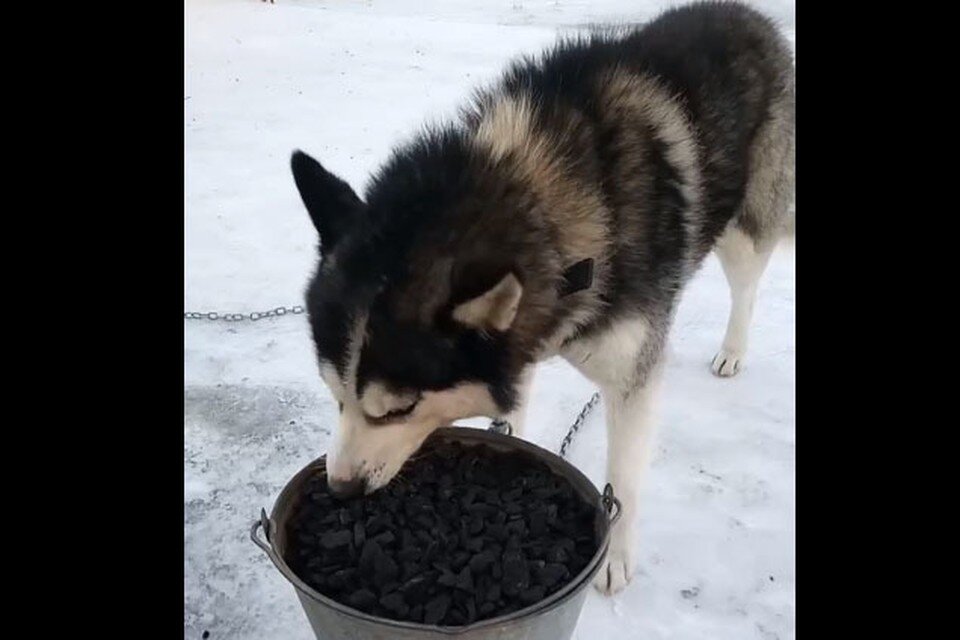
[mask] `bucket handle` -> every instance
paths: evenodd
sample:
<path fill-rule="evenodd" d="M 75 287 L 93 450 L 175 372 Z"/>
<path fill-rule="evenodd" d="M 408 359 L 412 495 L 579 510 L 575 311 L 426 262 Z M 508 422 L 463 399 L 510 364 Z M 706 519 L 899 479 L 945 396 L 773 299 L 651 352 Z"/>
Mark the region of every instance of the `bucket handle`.
<path fill-rule="evenodd" d="M 622 511 L 622 505 L 618 498 L 615 497 L 612 485 L 607 483 L 603 491 L 602 498 L 602 503 L 610 519 L 610 526 L 613 526 L 620 518 Z M 613 511 L 615 506 L 615 512 Z"/>
<path fill-rule="evenodd" d="M 254 522 L 251 529 L 250 535 L 253 542 L 264 551 L 269 558 L 277 568 L 283 571 L 279 559 L 270 542 L 272 531 L 271 522 L 266 513 L 265 509 L 261 509 L 261 514 L 260 519 Z M 259 528 L 263 529 L 266 542 L 263 541 L 257 533 Z"/>

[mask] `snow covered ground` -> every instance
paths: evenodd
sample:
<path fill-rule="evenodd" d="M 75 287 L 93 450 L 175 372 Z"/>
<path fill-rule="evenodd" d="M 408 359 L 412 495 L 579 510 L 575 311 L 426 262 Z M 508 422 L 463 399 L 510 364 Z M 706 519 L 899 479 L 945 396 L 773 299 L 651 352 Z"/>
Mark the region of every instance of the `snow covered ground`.
<path fill-rule="evenodd" d="M 368 174 L 395 143 L 410 136 L 424 120 L 446 117 L 476 83 L 493 80 L 507 60 L 521 52 L 534 52 L 563 32 L 594 23 L 643 21 L 670 3 L 645 0 L 510 1 L 450 0 L 332 1 L 186 0 L 185 11 L 186 57 L 184 97 L 186 161 L 185 310 L 249 311 L 298 304 L 314 258 L 315 235 L 295 191 L 287 163 L 292 148 L 303 148 L 361 190 Z M 590 593 L 575 636 L 578 640 L 619 639 L 787 640 L 795 637 L 795 298 L 793 250 L 776 253 L 762 283 L 747 369 L 736 379 L 722 381 L 709 374 L 709 361 L 721 341 L 728 307 L 726 282 L 712 257 L 685 294 L 675 327 L 662 407 L 662 429 L 642 515 L 640 566 L 632 585 L 613 599 Z M 287 478 L 326 449 L 337 408 L 318 379 L 303 315 L 251 324 L 230 325 L 189 321 L 185 328 L 184 505 L 185 637 L 238 640 L 310 640 L 313 636 L 292 589 L 247 537 L 260 507 L 270 507 Z M 593 387 L 563 362 L 551 361 L 542 367 L 535 382 L 529 429 L 532 440 L 554 450 Z M 596 410 L 571 448 L 571 460 L 602 486 L 605 446 L 602 412 Z M 794 8 L 792 0 L 754 2 L 779 20 L 793 40 Z"/>

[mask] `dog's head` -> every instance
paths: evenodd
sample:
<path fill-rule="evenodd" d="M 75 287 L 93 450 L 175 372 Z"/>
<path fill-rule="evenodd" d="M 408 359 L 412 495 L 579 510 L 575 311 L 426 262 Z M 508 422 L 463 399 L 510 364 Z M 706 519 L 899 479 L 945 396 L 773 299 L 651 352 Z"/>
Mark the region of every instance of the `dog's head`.
<path fill-rule="evenodd" d="M 467 157 L 455 142 L 442 152 L 416 151 L 395 157 L 378 175 L 362 201 L 349 186 L 304 153 L 296 152 L 291 160 L 295 182 L 320 238 L 320 263 L 307 289 L 307 308 L 322 377 L 340 406 L 339 426 L 326 462 L 332 490 L 346 495 L 373 491 L 388 483 L 433 430 L 465 417 L 502 415 L 514 406 L 523 358 L 511 336 L 525 292 L 507 237 L 494 241 L 466 222 L 475 219 L 476 208 L 491 206 L 484 198 L 470 197 L 477 189 L 463 184 Z"/>

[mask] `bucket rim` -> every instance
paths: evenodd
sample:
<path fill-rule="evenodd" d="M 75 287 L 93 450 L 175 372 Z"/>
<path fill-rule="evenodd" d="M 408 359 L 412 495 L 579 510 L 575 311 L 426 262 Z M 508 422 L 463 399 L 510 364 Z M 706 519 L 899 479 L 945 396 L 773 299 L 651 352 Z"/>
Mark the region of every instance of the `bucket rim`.
<path fill-rule="evenodd" d="M 607 553 L 612 525 L 619 515 L 619 509 L 612 519 L 604 503 L 605 497 L 589 478 L 574 465 L 550 451 L 528 441 L 479 428 L 458 426 L 438 428 L 430 437 L 451 437 L 466 444 L 489 443 L 531 453 L 544 462 L 552 462 L 574 477 L 566 477 L 582 495 L 580 488 L 590 494 L 589 501 L 597 507 L 599 515 L 608 519 L 605 532 L 596 552 L 584 568 L 562 588 L 539 602 L 507 614 L 460 626 L 443 626 L 389 619 L 365 613 L 322 594 L 305 582 L 291 569 L 278 549 L 274 534 L 277 530 L 276 520 L 278 507 L 290 502 L 294 497 L 294 488 L 300 486 L 305 478 L 320 470 L 325 472 L 326 453 L 307 464 L 286 483 L 275 502 L 268 519 L 265 511 L 251 529 L 251 537 L 267 554 L 280 573 L 303 595 L 346 616 L 391 628 L 455 635 L 504 624 L 538 613 L 550 611 L 562 605 L 586 587 L 599 569 Z M 263 529 L 268 540 L 265 546 L 257 535 L 259 528 Z"/>

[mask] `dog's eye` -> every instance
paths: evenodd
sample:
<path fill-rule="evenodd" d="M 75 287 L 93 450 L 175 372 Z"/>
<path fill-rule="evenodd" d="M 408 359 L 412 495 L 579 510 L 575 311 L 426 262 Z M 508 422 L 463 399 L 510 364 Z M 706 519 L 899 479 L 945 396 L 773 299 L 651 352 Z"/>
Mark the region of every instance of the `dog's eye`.
<path fill-rule="evenodd" d="M 414 401 L 406 407 L 399 409 L 393 410 L 380 417 L 385 418 L 393 418 L 400 417 L 408 415 L 412 413 L 419 401 L 419 399 Z"/>
<path fill-rule="evenodd" d="M 374 424 L 378 424 L 387 422 L 410 415 L 414 411 L 420 400 L 419 396 L 407 406 L 399 409 L 395 409 L 376 417 L 368 416 L 369 421 Z"/>
<path fill-rule="evenodd" d="M 343 402 L 338 402 L 339 410 L 340 413 L 342 413 L 344 407 Z"/>

